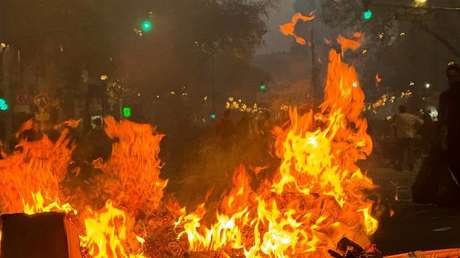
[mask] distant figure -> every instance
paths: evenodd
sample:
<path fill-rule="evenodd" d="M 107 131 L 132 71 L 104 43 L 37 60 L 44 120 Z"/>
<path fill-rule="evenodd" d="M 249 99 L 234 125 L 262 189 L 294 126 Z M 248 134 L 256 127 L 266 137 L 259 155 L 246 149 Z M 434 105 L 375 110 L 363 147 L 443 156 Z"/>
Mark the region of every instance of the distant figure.
<path fill-rule="evenodd" d="M 447 67 L 447 75 L 449 83 L 449 89 L 441 94 L 439 103 L 440 107 L 439 117 L 442 130 L 445 132 L 445 147 L 447 150 L 447 156 L 449 168 L 455 176 L 457 180 L 457 185 L 460 178 L 460 106 L 460 65 L 454 64 Z"/>
<path fill-rule="evenodd" d="M 405 106 L 401 105 L 399 108 L 399 114 L 395 115 L 394 125 L 396 137 L 398 142 L 398 146 L 399 154 L 396 158 L 397 160 L 397 167 L 399 170 L 403 170 L 407 168 L 410 170 L 414 170 L 415 156 L 415 139 L 417 135 L 418 127 L 423 125 L 424 121 L 416 115 L 410 114 Z"/>

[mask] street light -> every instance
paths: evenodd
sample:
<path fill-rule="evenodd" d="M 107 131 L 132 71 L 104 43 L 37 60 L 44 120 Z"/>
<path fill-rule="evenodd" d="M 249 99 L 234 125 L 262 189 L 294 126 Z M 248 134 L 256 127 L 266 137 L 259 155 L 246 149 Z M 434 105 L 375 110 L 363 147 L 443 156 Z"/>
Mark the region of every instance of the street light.
<path fill-rule="evenodd" d="M 415 6 L 416 6 L 418 7 L 423 6 L 427 4 L 427 0 L 414 0 Z"/>

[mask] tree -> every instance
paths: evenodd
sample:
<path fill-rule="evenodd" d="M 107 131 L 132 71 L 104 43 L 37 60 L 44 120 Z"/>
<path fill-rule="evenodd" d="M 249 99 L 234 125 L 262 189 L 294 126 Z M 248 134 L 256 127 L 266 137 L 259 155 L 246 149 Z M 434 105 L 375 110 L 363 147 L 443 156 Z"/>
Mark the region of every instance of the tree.
<path fill-rule="evenodd" d="M 131 1 L 111 0 L 92 1 L 88 0 L 74 1 L 4 0 L 1 10 L 3 39 L 18 48 L 23 52 L 25 66 L 34 66 L 41 77 L 61 78 L 54 84 L 79 85 L 81 70 L 86 69 L 96 79 L 101 73 L 108 74 L 110 78 L 120 78 L 132 86 L 152 93 L 163 92 L 186 85 L 205 92 L 211 80 L 210 71 L 217 63 L 233 64 L 227 67 L 228 72 L 248 66 L 250 58 L 265 32 L 263 17 L 267 9 L 273 4 L 273 0 L 250 1 L 230 0 L 199 0 L 193 1 L 135 0 Z M 154 25 L 153 30 L 147 33 L 139 33 L 139 23 L 145 19 L 151 19 Z M 44 66 L 52 66 L 51 72 L 45 71 Z"/>

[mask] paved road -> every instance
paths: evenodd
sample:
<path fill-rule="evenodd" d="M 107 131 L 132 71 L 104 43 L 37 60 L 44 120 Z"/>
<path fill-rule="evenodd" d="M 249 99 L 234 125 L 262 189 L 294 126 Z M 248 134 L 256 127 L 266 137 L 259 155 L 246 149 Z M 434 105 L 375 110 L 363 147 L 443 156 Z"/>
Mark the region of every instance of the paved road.
<path fill-rule="evenodd" d="M 380 222 L 380 227 L 374 236 L 373 241 L 384 254 L 387 255 L 419 250 L 427 250 L 460 247 L 460 210 L 439 207 L 432 205 L 419 205 L 412 203 L 411 198 L 410 187 L 415 179 L 416 173 L 412 172 L 402 172 L 390 169 L 379 168 L 369 169 L 369 174 L 380 187 L 378 191 L 382 194 L 383 203 L 390 209 L 394 211 L 394 216 L 383 215 Z"/>

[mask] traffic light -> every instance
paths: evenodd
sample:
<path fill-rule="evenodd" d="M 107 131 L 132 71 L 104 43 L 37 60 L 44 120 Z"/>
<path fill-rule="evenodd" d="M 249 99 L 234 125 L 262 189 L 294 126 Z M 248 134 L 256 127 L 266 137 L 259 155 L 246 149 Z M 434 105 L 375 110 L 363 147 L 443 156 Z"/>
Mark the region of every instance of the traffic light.
<path fill-rule="evenodd" d="M 9 106 L 6 99 L 2 98 L 0 98 L 0 111 L 7 111 L 9 110 Z"/>
<path fill-rule="evenodd" d="M 368 21 L 372 19 L 373 17 L 373 11 L 370 9 L 365 9 L 363 13 L 363 16 L 362 16 L 364 20 Z"/>
<path fill-rule="evenodd" d="M 212 120 L 216 120 L 217 118 L 217 114 L 214 112 L 213 111 L 210 115 L 210 119 Z"/>
<path fill-rule="evenodd" d="M 259 91 L 262 92 L 266 92 L 268 89 L 267 85 L 263 82 L 262 81 L 259 85 Z"/>
<path fill-rule="evenodd" d="M 127 106 L 125 106 L 124 108 L 123 106 L 122 113 L 123 117 L 126 118 L 130 118 L 132 115 L 132 111 L 131 107 Z"/>
<path fill-rule="evenodd" d="M 363 0 L 363 11 L 362 16 L 363 20 L 368 21 L 372 19 L 374 15 L 374 14 L 371 8 L 370 9 L 371 1 L 372 0 Z"/>
<path fill-rule="evenodd" d="M 148 32 L 152 30 L 154 26 L 151 20 L 150 20 L 147 19 L 142 21 L 140 26 L 142 31 L 144 32 Z"/>

